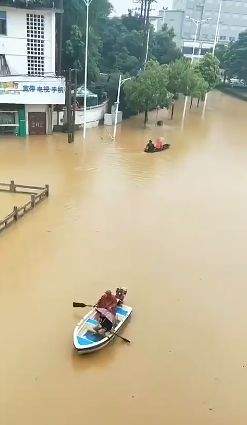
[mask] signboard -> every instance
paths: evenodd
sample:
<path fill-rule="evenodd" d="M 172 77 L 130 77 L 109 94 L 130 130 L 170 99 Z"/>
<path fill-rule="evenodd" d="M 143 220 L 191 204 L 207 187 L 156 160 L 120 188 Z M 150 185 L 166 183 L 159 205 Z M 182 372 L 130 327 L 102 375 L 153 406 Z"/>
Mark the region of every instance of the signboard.
<path fill-rule="evenodd" d="M 7 77 L 0 77 L 0 104 L 4 103 L 17 104 L 58 104 L 65 105 L 65 80 L 62 78 L 54 78 L 30 77 L 26 77 L 28 78 L 23 77 L 23 81 L 13 80 Z"/>

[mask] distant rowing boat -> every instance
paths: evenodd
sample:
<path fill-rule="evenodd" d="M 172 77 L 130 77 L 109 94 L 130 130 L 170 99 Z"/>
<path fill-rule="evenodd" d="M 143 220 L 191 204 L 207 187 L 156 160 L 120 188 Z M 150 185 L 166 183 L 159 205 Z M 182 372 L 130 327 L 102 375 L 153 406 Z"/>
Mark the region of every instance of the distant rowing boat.
<path fill-rule="evenodd" d="M 115 337 L 114 333 L 118 333 L 126 323 L 130 317 L 132 312 L 132 308 L 126 305 L 122 305 L 117 307 L 116 318 L 116 324 L 111 331 L 113 333 L 106 332 L 105 336 L 99 334 L 94 330 L 98 323 L 96 316 L 97 312 L 95 308 L 94 308 L 87 314 L 83 317 L 74 330 L 73 340 L 75 348 L 79 354 L 83 354 L 96 351 L 102 349 L 112 341 Z"/>

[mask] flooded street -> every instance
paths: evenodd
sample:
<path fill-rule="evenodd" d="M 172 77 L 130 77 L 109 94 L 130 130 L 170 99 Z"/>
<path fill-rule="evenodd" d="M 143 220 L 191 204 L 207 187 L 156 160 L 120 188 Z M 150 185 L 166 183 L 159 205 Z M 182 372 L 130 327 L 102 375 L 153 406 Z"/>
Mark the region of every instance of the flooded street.
<path fill-rule="evenodd" d="M 247 227 L 247 168 L 246 121 L 247 103 L 216 92 L 210 96 L 205 121 L 201 120 L 201 109 L 193 109 L 187 116 L 184 132 L 180 130 L 181 108 L 175 109 L 174 121 L 166 120 L 163 128 L 156 127 L 142 128 L 141 116 L 123 123 L 117 142 L 112 143 L 105 128 L 89 129 L 86 143 L 82 142 L 82 133 L 77 133 L 75 144 L 67 145 L 65 134 L 25 139 L 0 139 L 0 181 L 14 180 L 18 183 L 32 185 L 50 184 L 50 198 L 0 235 L 0 260 L 1 268 L 0 291 L 1 347 L 0 378 L 0 425 L 70 425 L 81 424 L 140 425 L 245 425 L 247 417 L 246 393 L 247 387 L 247 318 L 246 313 L 247 285 L 246 253 Z M 95 354 L 80 357 L 72 350 L 73 327 L 87 310 L 73 310 L 72 301 L 94 303 L 104 290 L 119 285 L 127 286 L 129 291 L 127 302 L 134 307 L 134 315 L 122 334 L 133 341 L 130 346 L 117 339 L 114 344 Z M 172 147 L 167 151 L 151 155 L 143 153 L 144 141 L 163 134 Z M 5 214 L 13 207 L 8 194 L 0 193 L 0 214 Z"/>

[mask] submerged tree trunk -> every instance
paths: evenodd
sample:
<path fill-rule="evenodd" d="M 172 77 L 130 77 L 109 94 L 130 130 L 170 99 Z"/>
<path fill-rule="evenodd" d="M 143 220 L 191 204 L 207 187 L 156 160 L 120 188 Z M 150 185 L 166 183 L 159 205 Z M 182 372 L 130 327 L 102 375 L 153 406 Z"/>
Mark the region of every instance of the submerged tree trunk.
<path fill-rule="evenodd" d="M 148 121 L 148 110 L 145 110 L 145 114 L 144 123 L 146 125 Z"/>
<path fill-rule="evenodd" d="M 171 116 L 170 119 L 172 120 L 174 115 L 175 103 L 174 101 L 172 104 L 171 112 Z"/>
<path fill-rule="evenodd" d="M 190 108 L 191 110 L 193 103 L 193 97 L 191 97 Z"/>
<path fill-rule="evenodd" d="M 197 108 L 198 108 L 200 103 L 200 99 L 198 97 L 197 102 Z"/>

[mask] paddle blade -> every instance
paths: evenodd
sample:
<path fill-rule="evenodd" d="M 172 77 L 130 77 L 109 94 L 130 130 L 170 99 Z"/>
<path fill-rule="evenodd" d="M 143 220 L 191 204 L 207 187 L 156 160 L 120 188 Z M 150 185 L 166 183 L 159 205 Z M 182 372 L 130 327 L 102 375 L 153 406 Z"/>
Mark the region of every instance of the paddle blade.
<path fill-rule="evenodd" d="M 128 339 L 123 337 L 121 337 L 123 341 L 129 344 L 132 342 Z"/>
<path fill-rule="evenodd" d="M 76 307 L 74 308 L 78 307 L 82 308 L 87 307 L 87 305 L 83 303 L 73 302 L 73 307 Z"/>

